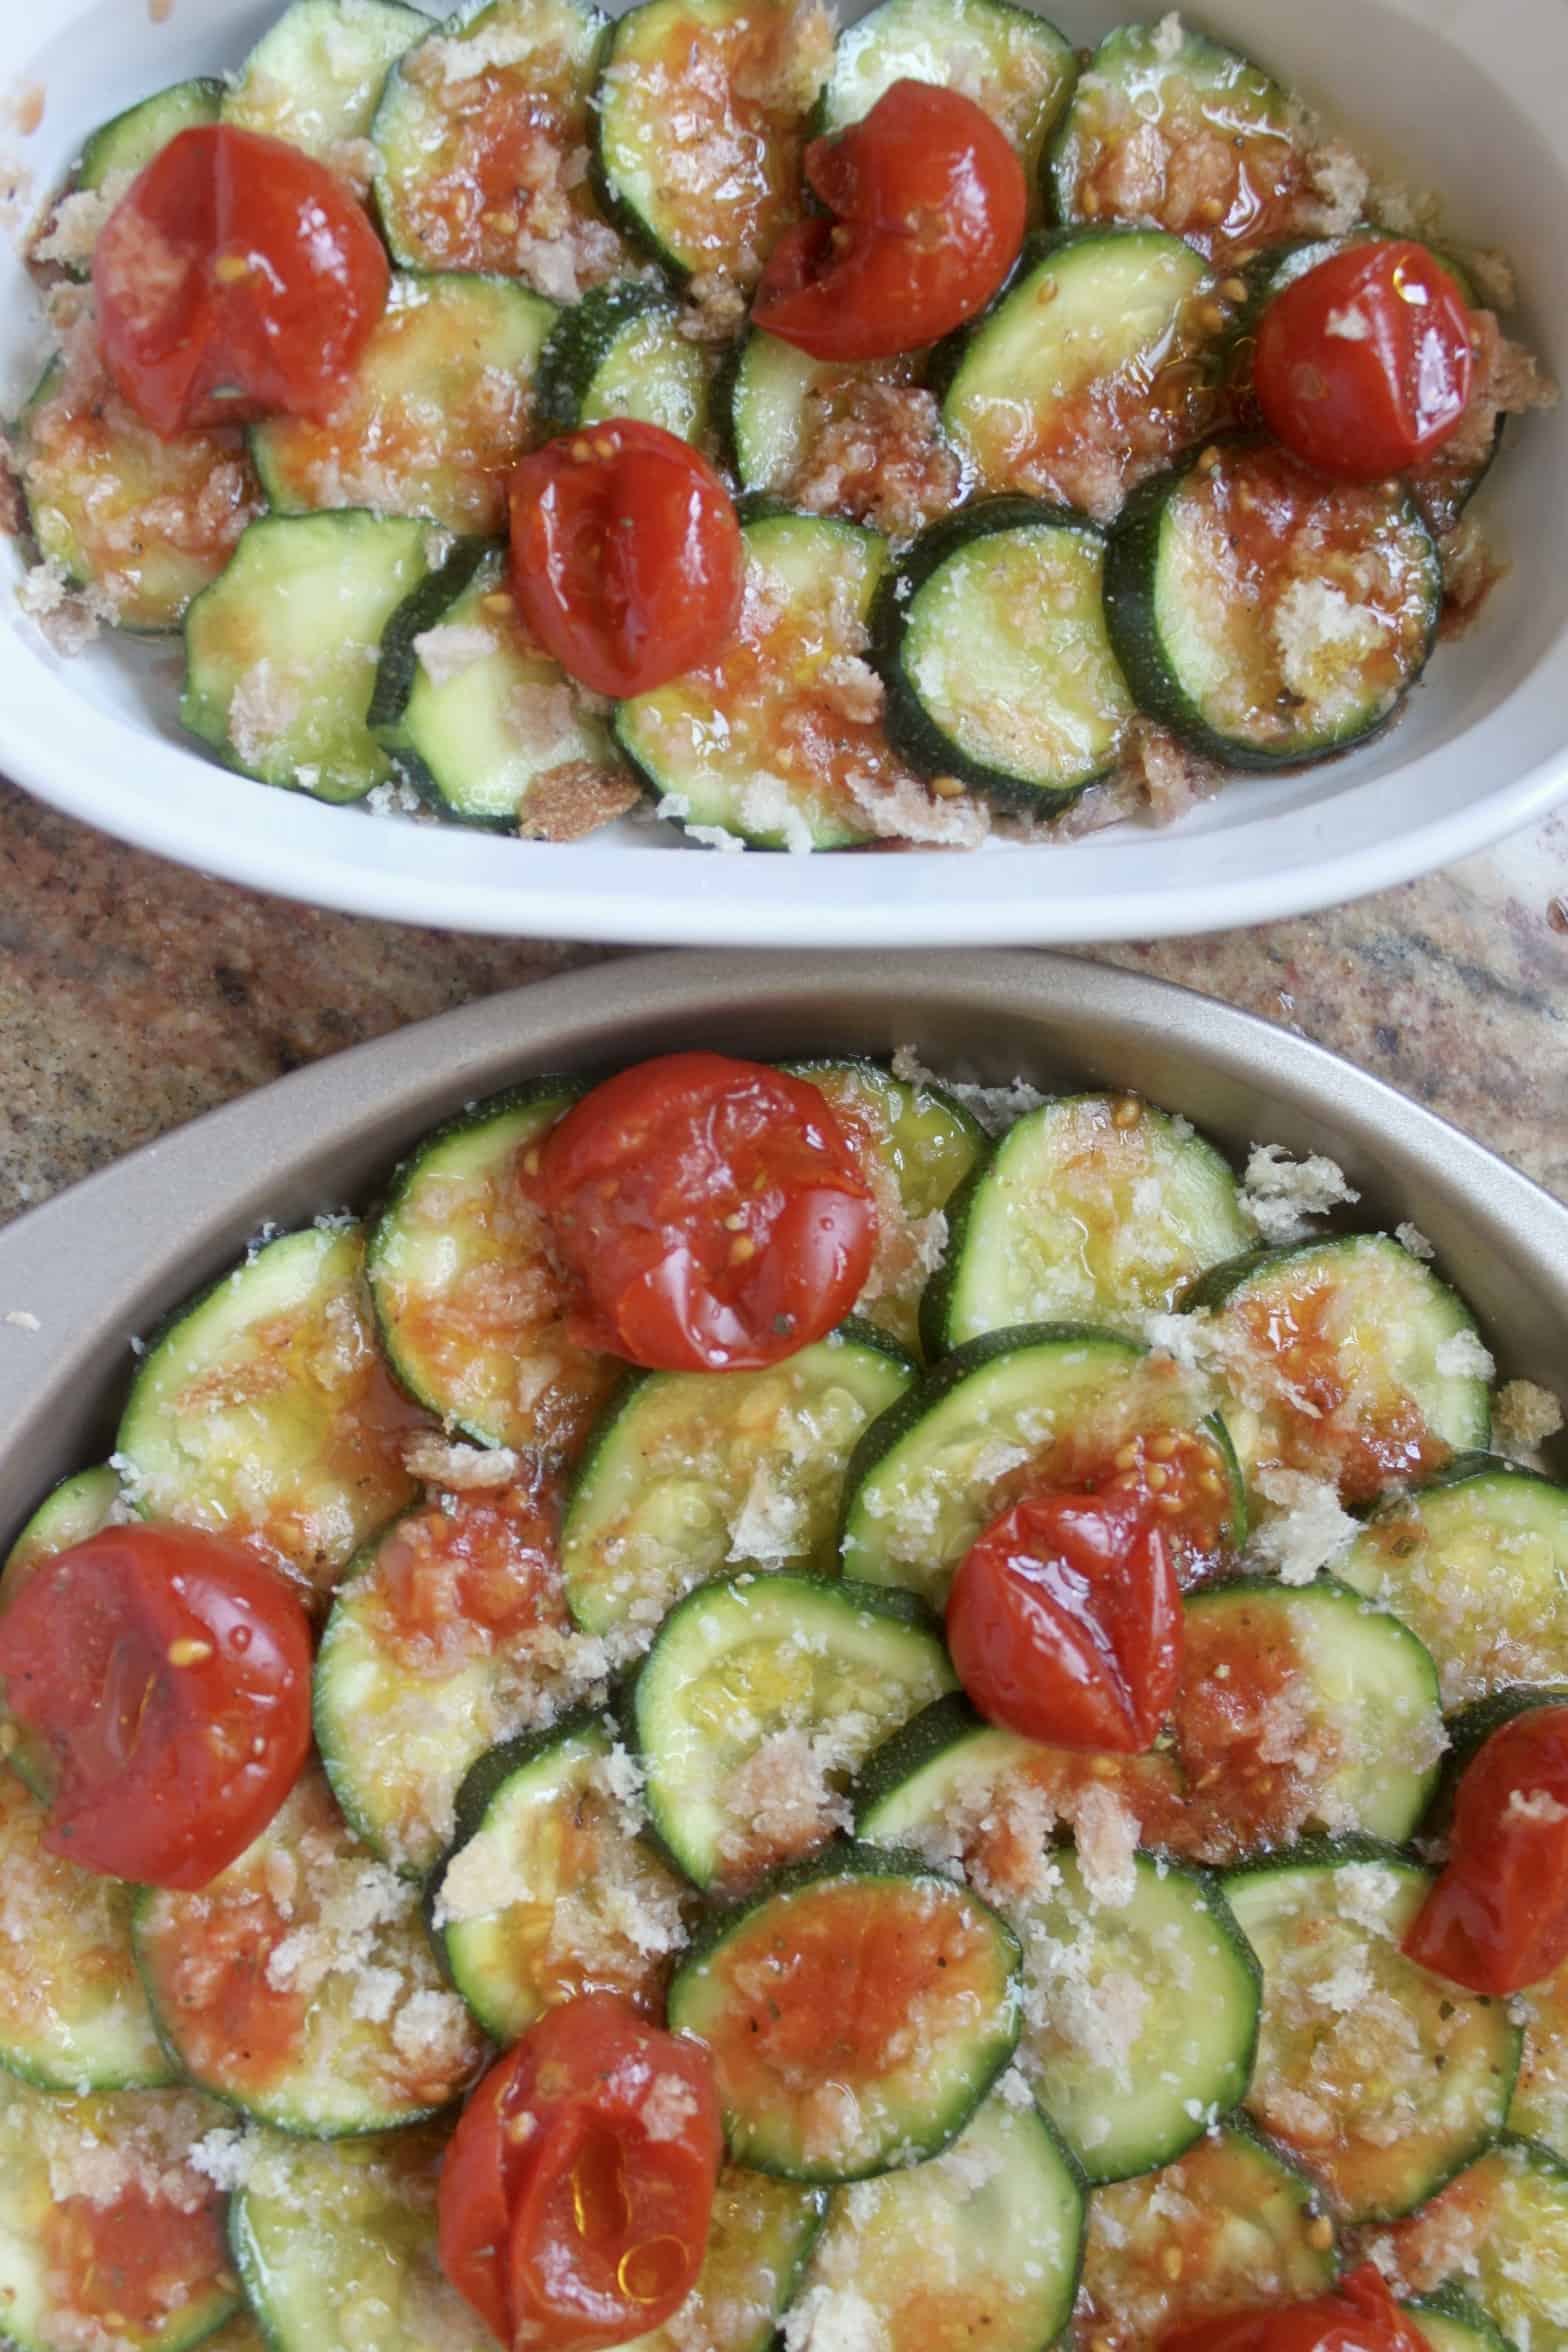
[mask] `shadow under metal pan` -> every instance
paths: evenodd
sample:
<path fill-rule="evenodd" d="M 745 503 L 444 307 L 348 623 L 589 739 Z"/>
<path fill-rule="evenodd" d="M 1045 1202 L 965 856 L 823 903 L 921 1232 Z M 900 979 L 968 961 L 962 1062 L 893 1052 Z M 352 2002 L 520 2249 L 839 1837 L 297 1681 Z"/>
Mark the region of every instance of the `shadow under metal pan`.
<path fill-rule="evenodd" d="M 1107 1085 L 1139 1092 L 1192 1120 L 1240 1161 L 1254 1140 L 1330 1154 L 1361 1193 L 1357 1224 L 1416 1223 L 1479 1316 L 1502 1373 L 1568 1388 L 1568 1208 L 1449 1125 L 1323 1049 L 1207 999 L 1150 979 L 1053 955 L 848 956 L 813 974 L 794 957 L 696 954 L 629 958 L 494 997 L 305 1069 L 154 1143 L 23 1217 L 1 1235 L 0 1320 L 0 1542 L 8 1539 L 55 1480 L 107 1451 L 128 1380 L 131 1340 L 236 1258 L 263 1222 L 285 1225 L 371 1199 L 408 1146 L 457 1107 L 538 1071 L 598 1072 L 664 1051 L 701 1046 L 762 1058 L 811 1053 L 887 1054 L 907 1042 L 937 1071 L 997 1083 L 1021 1076 L 1044 1088 Z"/>

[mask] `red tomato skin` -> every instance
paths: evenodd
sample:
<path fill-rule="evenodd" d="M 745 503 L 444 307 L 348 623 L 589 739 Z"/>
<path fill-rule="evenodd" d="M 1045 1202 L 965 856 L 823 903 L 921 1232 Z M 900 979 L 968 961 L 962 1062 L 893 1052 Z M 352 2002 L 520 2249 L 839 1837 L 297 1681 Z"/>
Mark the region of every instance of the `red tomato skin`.
<path fill-rule="evenodd" d="M 1018 1504 L 982 1534 L 960 1565 L 947 1605 L 947 1637 L 955 1669 L 969 1697 L 987 1718 L 1025 1736 L 1063 1747 L 1136 1754 L 1152 1745 L 1178 1694 L 1182 1655 L 1180 1594 L 1172 1545 L 1140 1496 L 1048 1494 Z"/>
<path fill-rule="evenodd" d="M 1421 245 L 1393 239 L 1352 246 L 1302 275 L 1269 303 L 1258 325 L 1253 384 L 1266 425 L 1288 449 L 1330 476 L 1349 481 L 1380 480 L 1432 457 L 1455 430 L 1469 401 L 1474 366 L 1469 313 L 1457 283 Z M 1345 334 L 1342 326 L 1358 321 L 1365 332 Z"/>
<path fill-rule="evenodd" d="M 1504 1997 L 1545 1980 L 1568 1958 L 1568 1707 L 1546 1707 L 1508 1721 L 1483 1744 L 1461 1777 L 1455 1803 L 1448 1861 L 1404 1938 L 1403 1951 L 1422 1965 L 1473 1992 Z"/>
<path fill-rule="evenodd" d="M 286 1797 L 310 1752 L 311 1638 L 304 1607 L 280 1576 L 251 1553 L 198 1529 L 133 1525 L 105 1530 L 40 1566 L 0 1619 L 0 1678 L 10 1710 L 52 1755 L 59 1776 L 44 1844 L 86 1869 L 177 1890 L 202 1888 L 255 1840 Z"/>
<path fill-rule="evenodd" d="M 1431 2352 L 1426 2338 L 1396 2303 L 1380 2272 L 1370 2260 L 1357 2267 L 1324 2296 L 1291 2306 L 1255 2309 L 1185 2325 L 1160 2337 L 1159 2352 Z"/>
<path fill-rule="evenodd" d="M 999 289 L 1020 253 L 1027 217 L 1027 186 L 1017 152 L 991 117 L 959 92 L 903 78 L 886 90 L 859 124 L 809 144 L 803 161 L 807 183 L 837 219 L 810 218 L 784 234 L 767 262 L 753 304 L 754 323 L 822 360 L 853 361 L 893 355 L 934 341 L 976 315 Z"/>
<path fill-rule="evenodd" d="M 527 628 L 565 668 L 593 691 L 623 699 L 652 689 L 716 656 L 734 629 L 743 593 L 744 550 L 733 500 L 719 476 L 690 445 L 659 427 L 635 420 L 614 420 L 558 437 L 519 462 L 510 484 L 512 586 Z"/>
<path fill-rule="evenodd" d="M 167 440 L 189 431 L 254 421 L 272 412 L 327 417 L 387 302 L 391 267 L 367 216 L 341 179 L 304 152 L 280 140 L 222 124 L 195 126 L 179 134 L 146 166 L 103 227 L 92 262 L 102 355 L 119 392 L 149 427 Z"/>
<path fill-rule="evenodd" d="M 645 1062 L 603 1083 L 573 1107 L 543 1143 L 536 1196 L 551 1220 L 560 1253 L 584 1288 L 586 1342 L 658 1370 L 760 1369 L 827 1335 L 852 1307 L 870 1271 L 876 1233 L 874 1204 L 842 1130 L 817 1089 L 764 1065 L 692 1052 Z"/>
<path fill-rule="evenodd" d="M 687 2297 L 702 2265 L 722 2152 L 722 2124 L 711 2059 L 701 2044 L 650 2025 L 629 2004 L 610 1994 L 590 1994 L 548 2011 L 492 2069 L 469 2100 L 447 2153 L 438 2193 L 438 2249 L 444 2272 L 503 2342 L 524 2342 L 542 2352 L 593 2352 L 661 2326 Z M 649 2093 L 663 2108 L 649 2123 Z"/>

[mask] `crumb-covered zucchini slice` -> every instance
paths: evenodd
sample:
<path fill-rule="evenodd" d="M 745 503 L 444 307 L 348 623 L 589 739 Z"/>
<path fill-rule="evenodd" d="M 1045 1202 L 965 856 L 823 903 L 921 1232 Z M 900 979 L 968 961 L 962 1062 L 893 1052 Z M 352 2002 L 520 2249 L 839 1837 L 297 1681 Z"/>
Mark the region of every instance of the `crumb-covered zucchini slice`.
<path fill-rule="evenodd" d="M 1011 2058 L 1019 2034 L 1019 1947 L 1006 1923 L 973 1893 L 907 1855 L 851 1846 L 779 1876 L 750 1901 L 721 1916 L 685 1959 L 669 1989 L 669 2025 L 699 2035 L 712 2052 L 729 2150 L 735 2161 L 789 2178 L 823 2183 L 861 2179 L 934 2157 L 959 2135 Z"/>
<path fill-rule="evenodd" d="M 693 443 L 705 432 L 708 401 L 707 362 L 702 346 L 682 332 L 681 312 L 665 291 L 639 279 L 616 285 L 595 287 L 556 320 L 540 356 L 535 395 L 535 425 L 542 435 L 552 435 L 619 417 L 649 422 Z"/>
<path fill-rule="evenodd" d="M 1299 1847 L 1226 1877 L 1226 1897 L 1264 1968 L 1264 2002 L 1256 2070 L 1246 2104 L 1253 2117 L 1321 2180 L 1333 2209 L 1349 2223 L 1393 2218 L 1412 2212 L 1490 2144 L 1503 2127 L 1519 2061 L 1520 2033 L 1503 2001 L 1465 1992 L 1404 1956 L 1400 1943 L 1430 1889 L 1433 1875 L 1393 1848 L 1348 1844 Z"/>
<path fill-rule="evenodd" d="M 1516 1997 L 1523 2018 L 1524 2043 L 1519 2072 L 1507 2118 L 1510 2131 L 1546 2146 L 1568 2165 L 1568 1966 L 1566 1962 L 1547 1980 Z"/>
<path fill-rule="evenodd" d="M 516 273 L 562 299 L 615 270 L 623 256 L 620 241 L 598 217 L 580 167 L 589 142 L 589 96 L 606 26 L 602 14 L 577 0 L 462 0 L 456 11 L 400 57 L 389 74 L 370 128 L 378 160 L 373 193 L 392 258 L 405 270 Z"/>
<path fill-rule="evenodd" d="M 887 2174 L 834 2201 L 797 2307 L 816 2341 L 858 2342 L 896 2352 L 934 2352 L 934 2347 L 976 2343 L 991 2352 L 1038 2352 L 1057 2340 L 1071 2313 L 1080 2269 L 1086 2199 L 1075 2167 L 1014 2072 L 990 2095 L 950 2148 L 930 2162 Z"/>
<path fill-rule="evenodd" d="M 495 533 L 505 525 L 507 476 L 526 446 L 531 420 L 533 380 L 557 307 L 528 287 L 496 276 L 447 273 L 395 278 L 386 306 L 328 420 L 278 415 L 256 427 L 250 439 L 256 467 L 274 511 L 285 515 L 362 506 L 382 515 L 421 516 L 463 535 Z"/>
<path fill-rule="evenodd" d="M 604 1718 L 585 1713 L 549 1731 L 504 1743 L 475 1764 L 457 1795 L 455 1838 L 431 1879 L 429 1916 L 449 1973 L 476 2017 L 499 2042 L 513 2042 L 545 2009 L 589 1990 L 613 1990 L 643 2002 L 656 2002 L 686 1934 L 682 1883 L 644 1841 L 639 1773 Z"/>
<path fill-rule="evenodd" d="M 1432 1484 L 1383 1504 L 1335 1567 L 1337 1577 L 1400 1615 L 1426 1644 L 1437 1662 L 1445 1706 L 1451 1709 L 1512 1685 L 1548 1682 L 1568 1668 L 1568 1489 L 1493 1456 L 1461 1460 Z"/>
<path fill-rule="evenodd" d="M 108 2316 L 117 2312 L 111 2339 L 128 2352 L 191 2352 L 239 2308 L 240 2299 L 224 2240 L 221 2195 L 189 2158 L 201 2140 L 228 2120 L 224 2110 L 185 2090 L 131 2091 L 70 2098 L 51 2096 L 0 2070 L 0 2292 L 6 2344 L 19 2352 L 80 2352 L 80 2346 L 109 2340 Z"/>
<path fill-rule="evenodd" d="M 1358 1234 L 1263 1250 L 1215 1269 L 1186 1292 L 1183 1307 L 1212 1312 L 1232 1400 L 1225 1417 L 1250 1480 L 1259 1466 L 1281 1465 L 1332 1484 L 1345 1504 L 1367 1504 L 1394 1482 L 1429 1476 L 1466 1452 L 1485 1448 L 1490 1434 L 1490 1359 L 1467 1306 L 1434 1272 L 1387 1236 Z"/>
<path fill-rule="evenodd" d="M 439 534 L 423 520 L 345 509 L 314 514 L 264 516 L 248 525 L 223 573 L 191 605 L 185 616 L 186 675 L 181 707 L 182 722 L 228 765 L 263 782 L 337 803 L 358 800 L 394 775 L 392 761 L 367 725 L 383 635 L 395 612 L 446 558 Z"/>
<path fill-rule="evenodd" d="M 930 528 L 883 581 L 873 618 L 873 644 L 888 690 L 888 739 L 913 766 L 931 776 L 952 776 L 1004 803 L 1043 815 L 1057 812 L 1114 765 L 1135 711 L 1107 637 L 1102 592 L 1104 538 L 1078 514 L 1025 499 L 1001 498 L 982 502 Z"/>
<path fill-rule="evenodd" d="M 966 1109 L 937 1084 L 902 1080 L 871 1061 L 820 1059 L 787 1064 L 791 1073 L 817 1086 L 837 1118 L 856 1164 L 872 1185 L 877 1209 L 877 1246 L 872 1271 L 855 1311 L 912 1349 L 917 1343 L 920 1301 L 947 1234 L 946 1210 L 962 1182 L 989 1153 L 985 1132 Z"/>
<path fill-rule="evenodd" d="M 378 2352 L 492 2352 L 494 2337 L 443 2274 L 437 2250 L 436 2193 L 447 2138 L 437 2130 L 423 2129 L 386 2137 L 316 2144 L 272 2132 L 255 2134 L 248 2146 L 244 2180 L 229 2210 L 229 2236 L 233 2257 L 270 2352 L 363 2352 L 367 2322 Z"/>
<path fill-rule="evenodd" d="M 198 1895 L 144 1888 L 137 1901 L 134 1929 L 137 1956 L 160 2035 L 192 2081 L 258 2120 L 311 2139 L 380 2132 L 416 2122 L 453 2101 L 477 2071 L 484 2045 L 461 2001 L 443 1988 L 420 1921 L 418 1892 L 372 1858 L 347 1829 L 324 1777 L 312 1766 L 262 1836 Z"/>
<path fill-rule="evenodd" d="M 134 1503 L 147 1518 L 181 1521 L 245 1539 L 295 1570 L 319 1591 L 329 1591 L 365 1538 L 415 1498 L 415 1485 L 402 1463 L 401 1443 L 418 1417 L 394 1389 L 381 1360 L 364 1285 L 365 1244 L 359 1227 L 312 1226 L 265 1243 L 171 1320 L 146 1349 L 119 1427 L 117 1454 Z"/>
<path fill-rule="evenodd" d="M 644 250 L 678 277 L 713 276 L 749 283 L 797 208 L 804 127 L 829 64 L 831 33 L 822 12 L 797 9 L 791 0 L 643 0 L 615 23 L 593 99 L 595 177 L 602 202 Z"/>
<path fill-rule="evenodd" d="M 428 1135 L 395 1173 L 385 1208 L 368 1236 L 366 1271 L 379 1329 L 393 1370 L 406 1390 L 452 1429 L 482 1446 L 507 1446 L 561 1459 L 573 1453 L 623 1368 L 567 1339 L 570 1298 L 546 1251 L 545 1224 L 526 1196 L 529 1158 L 582 1089 L 574 1080 L 539 1078 L 475 1106 Z"/>
<path fill-rule="evenodd" d="M 736 1883 L 806 1854 L 849 1820 L 843 1790 L 876 1745 L 956 1683 L 939 1631 L 909 1596 L 882 1589 L 777 1573 L 764 1577 L 745 1575 L 697 1588 L 671 1610 L 639 1670 L 630 1715 L 645 1779 L 649 1816 L 663 1846 L 697 1884 Z"/>
<path fill-rule="evenodd" d="M 175 631 L 194 598 L 221 575 L 247 525 L 261 511 L 262 494 L 240 431 L 225 428 L 164 441 L 106 384 L 80 389 L 63 359 L 52 361 L 18 422 L 16 455 L 29 524 L 42 556 L 57 563 L 76 587 L 97 592 L 117 626 L 140 635 Z"/>
<path fill-rule="evenodd" d="M 1196 1275 L 1247 1250 L 1255 1238 L 1232 1171 L 1221 1155 L 1186 1123 L 1131 1095 L 1085 1094 L 1061 1097 L 1017 1120 L 950 1208 L 947 1251 L 922 1303 L 922 1329 L 928 1351 L 939 1355 L 997 1329 L 1028 1322 L 1074 1320 L 1137 1331 L 1150 1311 L 1168 1311 Z"/>
<path fill-rule="evenodd" d="M 646 1637 L 681 1593 L 734 1567 L 831 1573 L 845 1462 L 861 1432 L 909 1388 L 914 1368 L 893 1342 L 871 1328 L 850 1322 L 828 1338 L 763 1370 L 734 1373 L 646 1373 L 630 1378 L 594 1432 L 569 1497 L 562 1535 L 562 1566 L 571 1613 L 585 1631 Z"/>
<path fill-rule="evenodd" d="M 40 263 L 57 263 L 76 281 L 88 279 L 97 238 L 111 211 L 139 174 L 180 132 L 217 121 L 226 85 L 220 78 L 198 77 L 178 83 L 137 102 L 98 127 L 84 142 L 75 170 L 30 247 L 30 258 Z"/>
<path fill-rule="evenodd" d="M 1507 2138 L 1459 2175 L 1431 2204 L 1393 2233 L 1391 2250 L 1407 2283 L 1424 2291 L 1445 2282 L 1481 2311 L 1512 2352 L 1564 2352 L 1568 2345 L 1568 2163 L 1531 2140 Z"/>
<path fill-rule="evenodd" d="M 1482 2311 L 1462 2293 L 1449 2289 L 1403 2302 L 1403 2307 L 1431 2352 L 1510 2352 L 1505 2340 Z"/>
<path fill-rule="evenodd" d="M 123 1508 L 121 1481 L 114 1467 L 103 1465 L 70 1475 L 55 1486 L 21 1528 L 0 1571 L 0 1613 L 9 1605 L 27 1580 L 45 1561 L 102 1531 Z M 0 1698 L 0 1760 L 9 1765 L 36 1795 L 48 1796 L 54 1771 L 46 1747 L 8 1714 Z"/>
<path fill-rule="evenodd" d="M 774 2332 L 794 2298 L 828 2211 L 828 2192 L 728 2164 L 720 2172 L 702 2267 L 692 2293 L 669 2323 L 636 2340 L 627 2352 L 688 2352 L 694 2339 L 710 2352 L 771 2352 L 781 2339 Z"/>
<path fill-rule="evenodd" d="M 1044 15 L 1006 0 L 883 0 L 840 31 L 814 127 L 833 134 L 862 119 L 892 83 L 903 78 L 960 89 L 993 117 L 1017 148 L 1032 190 L 1036 188 L 1044 145 L 1069 99 L 1079 69 L 1072 43 Z"/>
<path fill-rule="evenodd" d="M 1433 651 L 1442 604 L 1441 564 L 1431 534 L 1401 482 L 1330 483 L 1272 441 L 1244 437 L 1212 441 L 1133 493 L 1114 536 L 1107 563 L 1106 592 L 1111 639 L 1140 708 L 1202 754 L 1227 766 L 1264 769 L 1299 763 L 1352 747 L 1386 726 Z"/>
<path fill-rule="evenodd" d="M 428 13 L 394 0 L 294 0 L 251 50 L 222 99 L 222 120 L 240 128 L 285 140 L 330 164 L 341 164 L 344 147 L 367 137 L 389 71 L 399 56 L 432 29 Z"/>
<path fill-rule="evenodd" d="M 1337 2270 L 1334 2231 L 1307 2179 L 1250 2132 L 1228 2125 L 1202 2138 L 1172 2166 L 1098 2191 L 1090 2203 L 1078 2340 L 1120 2352 L 1144 2352 L 1182 2324 L 1264 2302 L 1290 2303 L 1309 2299 L 1330 2287 Z"/>

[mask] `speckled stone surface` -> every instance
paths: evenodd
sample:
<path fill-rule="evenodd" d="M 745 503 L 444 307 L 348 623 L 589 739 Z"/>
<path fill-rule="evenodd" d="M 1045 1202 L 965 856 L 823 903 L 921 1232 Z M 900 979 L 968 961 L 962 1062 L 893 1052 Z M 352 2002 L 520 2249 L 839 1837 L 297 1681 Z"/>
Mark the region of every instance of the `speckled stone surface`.
<path fill-rule="evenodd" d="M 315 912 L 202 878 L 116 844 L 0 786 L 0 1219 L 11 1215 L 174 1125 L 308 1061 L 478 997 L 594 960 L 603 950 L 458 937 Z M 1290 1027 L 1339 1051 L 1476 1135 L 1524 1170 L 1568 1198 L 1568 812 L 1486 856 L 1331 914 L 1192 941 L 1134 944 L 1092 953 L 1181 983 Z"/>

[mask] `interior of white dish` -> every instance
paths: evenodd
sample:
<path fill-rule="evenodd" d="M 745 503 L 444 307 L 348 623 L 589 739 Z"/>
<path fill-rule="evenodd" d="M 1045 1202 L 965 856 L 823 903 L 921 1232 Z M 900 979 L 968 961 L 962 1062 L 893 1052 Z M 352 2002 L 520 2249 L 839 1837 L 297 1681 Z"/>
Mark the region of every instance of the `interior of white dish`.
<path fill-rule="evenodd" d="M 354 909 L 475 929 L 740 944 L 1086 939 L 1208 927 L 1326 904 L 1447 861 L 1539 814 L 1568 780 L 1568 574 L 1557 558 L 1557 519 L 1568 483 L 1568 409 L 1516 426 L 1477 506 L 1510 569 L 1468 634 L 1441 647 L 1402 719 L 1382 740 L 1329 766 L 1279 778 L 1239 780 L 1167 832 L 1128 826 L 1068 844 L 880 857 L 722 856 L 681 846 L 673 829 L 636 820 L 564 849 L 325 807 L 225 774 L 181 734 L 177 717 L 179 645 L 107 641 L 64 661 L 19 617 L 0 625 L 0 766 L 58 805 L 155 850 L 259 886 Z M 1314 0 L 1220 0 L 1191 13 L 1208 29 L 1245 47 L 1317 106 L 1384 172 L 1442 193 L 1452 234 L 1509 253 L 1522 288 L 1517 327 L 1558 377 L 1568 372 L 1568 151 L 1558 109 L 1568 78 L 1568 14 L 1557 0 Z M 33 12 L 16 7 L 0 22 L 0 100 L 19 121 L 0 136 L 5 175 L 20 163 L 41 200 L 93 125 L 155 87 L 236 64 L 282 0 L 179 0 L 155 23 L 152 0 L 53 0 L 42 39 Z M 15 406 L 37 369 L 36 306 L 14 244 L 0 259 L 0 406 Z M 1090 43 L 1128 12 L 1110 0 L 1072 0 L 1057 11 L 1069 36 Z M 17 575 L 20 556 L 0 549 L 0 579 Z"/>

